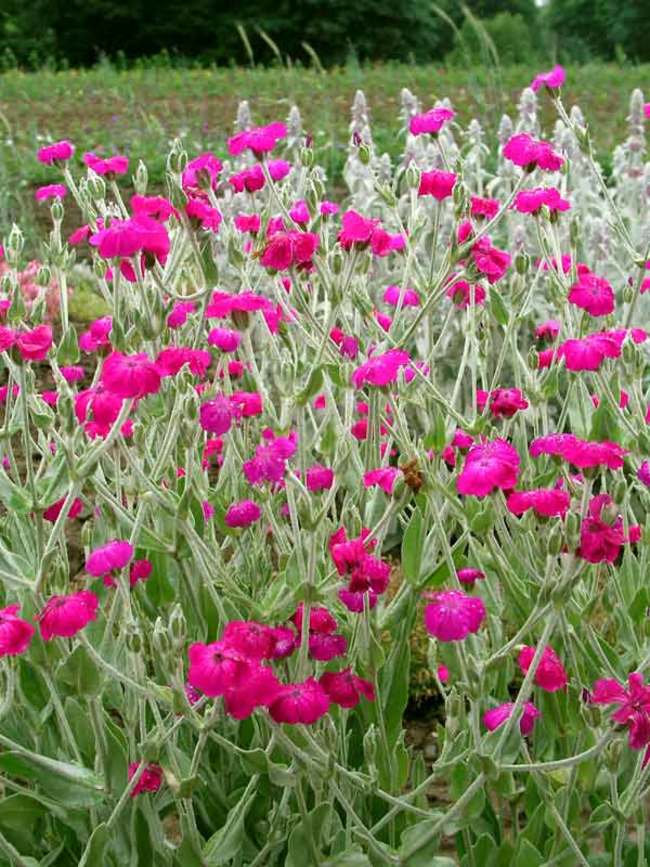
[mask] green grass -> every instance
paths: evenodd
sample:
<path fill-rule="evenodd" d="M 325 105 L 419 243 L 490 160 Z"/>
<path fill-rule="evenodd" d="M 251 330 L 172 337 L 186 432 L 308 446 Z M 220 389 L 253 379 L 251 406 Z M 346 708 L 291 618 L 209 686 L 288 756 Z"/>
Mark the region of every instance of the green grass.
<path fill-rule="evenodd" d="M 313 134 L 318 157 L 335 185 L 344 163 L 350 105 L 356 89 L 364 89 L 369 102 L 377 150 L 398 157 L 402 146 L 398 115 L 401 88 L 408 87 L 428 106 L 437 98 L 450 97 L 463 123 L 476 116 L 494 131 L 502 112 L 514 113 L 518 95 L 536 70 L 529 68 L 442 68 L 431 66 L 387 65 L 334 69 L 325 73 L 299 68 L 203 69 L 147 68 L 120 72 L 107 64 L 90 70 L 26 73 L 11 71 L 0 75 L 0 233 L 13 220 L 21 221 L 29 232 L 36 222 L 47 221 L 47 207 L 37 211 L 33 203 L 33 187 L 56 180 L 56 171 L 38 164 L 34 152 L 45 139 L 72 138 L 80 156 L 85 150 L 103 148 L 104 152 L 125 152 L 131 159 L 134 170 L 139 158 L 147 162 L 152 186 L 160 187 L 170 140 L 182 135 L 191 154 L 208 148 L 224 155 L 225 139 L 231 131 L 239 100 L 249 99 L 255 120 L 261 122 L 285 117 L 294 102 L 301 109 L 305 130 Z M 627 67 L 600 64 L 568 70 L 567 104 L 578 103 L 591 124 L 599 154 L 605 156 L 624 135 L 630 91 L 649 79 L 649 66 Z M 548 100 L 544 100 L 544 120 L 549 130 L 553 122 Z"/>

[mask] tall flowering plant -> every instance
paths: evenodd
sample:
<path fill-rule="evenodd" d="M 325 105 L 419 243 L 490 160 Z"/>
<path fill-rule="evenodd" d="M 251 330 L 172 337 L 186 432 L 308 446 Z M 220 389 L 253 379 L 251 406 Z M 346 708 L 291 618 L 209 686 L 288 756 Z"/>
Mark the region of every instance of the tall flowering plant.
<path fill-rule="evenodd" d="M 254 127 L 244 104 L 224 160 L 210 153 L 189 156 L 177 141 L 168 159 L 168 195 L 150 195 L 145 166 L 137 167 L 133 196 L 126 191 L 127 157 L 84 154 L 82 171 L 69 140 L 43 147 L 37 157 L 51 169 L 52 228 L 46 265 L 60 294 L 59 320 L 45 322 L 46 304 L 22 304 L 23 237 L 16 226 L 4 242 L 0 336 L 3 369 L 0 546 L 0 748 L 0 852 L 12 864 L 298 865 L 543 864 L 645 863 L 646 800 L 650 785 L 650 710 L 646 511 L 650 502 L 646 314 L 650 264 L 648 186 L 637 160 L 643 146 L 643 96 L 633 94 L 630 136 L 609 182 L 594 161 L 589 133 L 578 110 L 563 107 L 564 70 L 539 74 L 521 98 L 518 117 L 500 122 L 498 152 L 488 158 L 476 120 L 466 132 L 447 100 L 424 112 L 407 90 L 403 94 L 404 159 L 397 167 L 375 153 L 364 95 L 355 97 L 346 174 L 351 192 L 341 203 L 326 199 L 324 173 L 293 109 L 288 122 Z M 408 701 L 411 634 L 423 623 L 439 697 L 433 758 L 408 746 L 403 718 Z M 68 314 L 67 276 L 75 255 L 89 260 L 108 313 L 79 334 Z M 550 139 L 539 129 L 536 94 L 554 104 L 559 119 Z M 62 237 L 63 189 L 81 224 L 67 240 Z"/>

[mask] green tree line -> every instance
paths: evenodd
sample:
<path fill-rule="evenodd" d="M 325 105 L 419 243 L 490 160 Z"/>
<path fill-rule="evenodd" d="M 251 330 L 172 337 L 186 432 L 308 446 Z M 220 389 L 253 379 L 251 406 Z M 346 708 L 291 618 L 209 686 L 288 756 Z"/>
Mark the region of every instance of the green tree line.
<path fill-rule="evenodd" d="M 105 57 L 125 63 L 166 53 L 179 62 L 229 64 L 253 62 L 271 63 L 278 49 L 283 57 L 308 64 L 312 50 L 325 66 L 346 63 L 352 56 L 360 61 L 391 60 L 422 62 L 466 60 L 468 52 L 476 52 L 487 35 L 503 62 L 525 62 L 536 56 L 561 60 L 615 59 L 650 60 L 650 3 L 639 0 L 552 0 L 540 8 L 531 0 L 427 0 L 178 0 L 0 0 L 0 63 L 31 68 L 49 63 L 59 66 L 88 66 Z"/>

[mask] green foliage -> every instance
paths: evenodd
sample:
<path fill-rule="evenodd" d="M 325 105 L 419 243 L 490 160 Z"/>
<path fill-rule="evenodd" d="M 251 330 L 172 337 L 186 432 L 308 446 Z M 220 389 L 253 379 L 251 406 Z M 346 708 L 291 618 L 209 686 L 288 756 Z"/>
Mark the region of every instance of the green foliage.
<path fill-rule="evenodd" d="M 636 0 L 552 0 L 545 15 L 556 40 L 560 56 L 574 61 L 583 61 L 593 57 L 620 60 L 624 58 L 639 62 L 650 60 L 650 4 Z"/>
<path fill-rule="evenodd" d="M 454 48 L 449 58 L 450 63 L 466 64 L 468 57 L 477 63 L 489 63 L 497 60 L 502 64 L 522 64 L 530 62 L 540 52 L 534 45 L 531 27 L 523 15 L 503 12 L 487 20 L 481 20 L 466 18 L 456 38 Z"/>

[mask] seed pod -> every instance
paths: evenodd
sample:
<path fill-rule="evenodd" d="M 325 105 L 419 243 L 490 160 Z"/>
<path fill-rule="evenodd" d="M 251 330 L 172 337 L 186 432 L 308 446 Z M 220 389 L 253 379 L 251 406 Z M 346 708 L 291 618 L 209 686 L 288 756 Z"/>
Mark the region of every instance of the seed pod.
<path fill-rule="evenodd" d="M 88 186 L 88 190 L 93 200 L 103 200 L 106 195 L 106 184 L 102 177 L 92 172 L 87 180 Z"/>
<path fill-rule="evenodd" d="M 172 610 L 169 619 L 169 624 L 168 633 L 171 644 L 176 647 L 182 647 L 184 643 L 187 631 L 186 626 L 186 621 L 181 606 L 177 603 Z"/>

